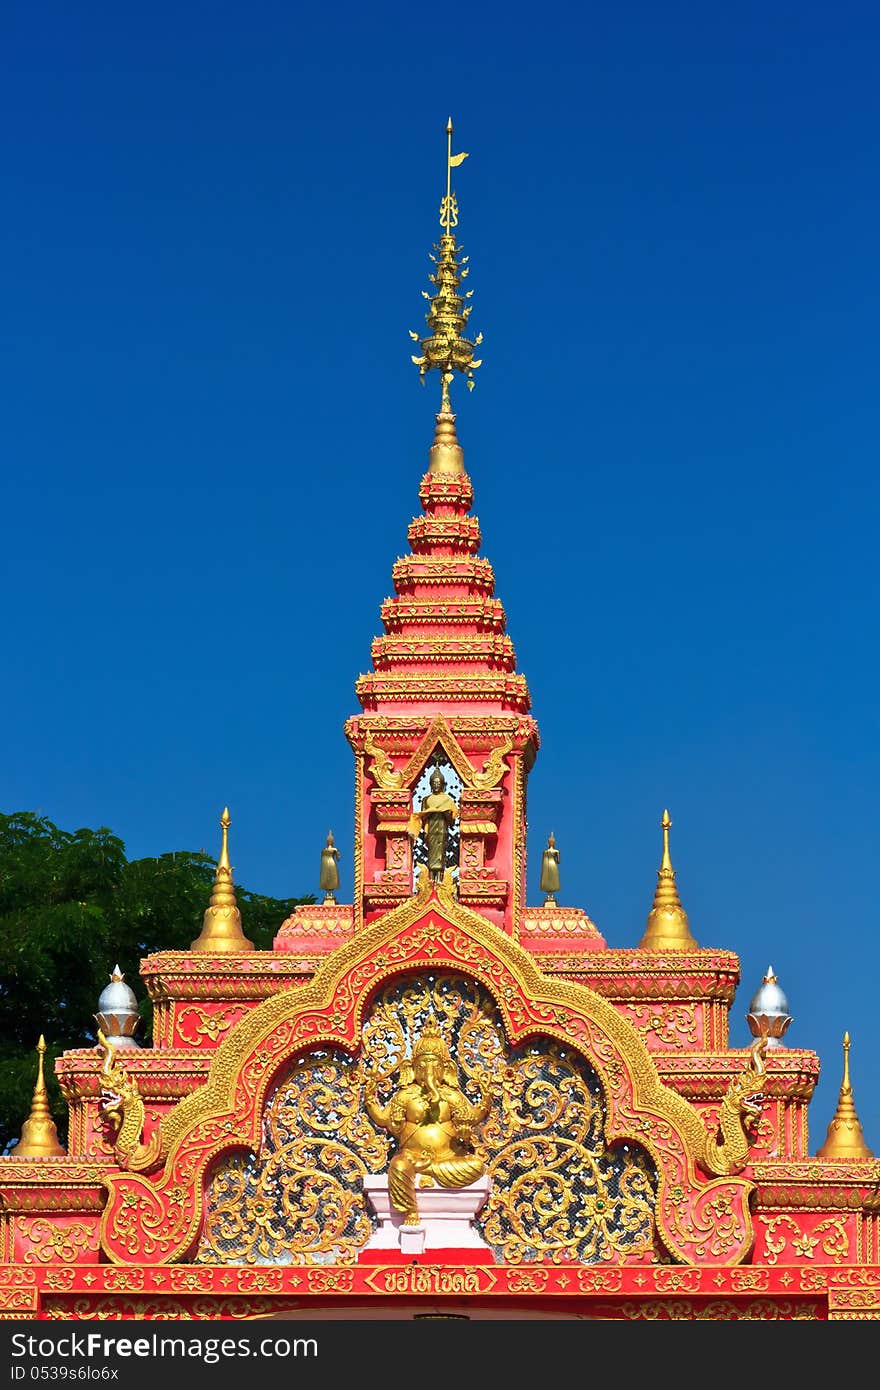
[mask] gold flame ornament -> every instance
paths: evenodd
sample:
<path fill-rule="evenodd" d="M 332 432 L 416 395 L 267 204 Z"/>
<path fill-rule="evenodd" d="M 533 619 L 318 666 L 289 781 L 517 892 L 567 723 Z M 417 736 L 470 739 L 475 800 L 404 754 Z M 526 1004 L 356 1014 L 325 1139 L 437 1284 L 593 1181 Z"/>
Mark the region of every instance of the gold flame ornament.
<path fill-rule="evenodd" d="M 428 278 L 435 287 L 435 293 L 422 292 L 429 304 L 426 320 L 430 333 L 425 338 L 410 330 L 410 337 L 421 346 L 421 355 L 412 355 L 412 362 L 419 367 L 420 380 L 424 384 L 428 370 L 437 369 L 441 375 L 441 415 L 452 415 L 449 387 L 457 370 L 465 376 L 469 391 L 474 385 L 473 372 L 483 363 L 473 355 L 476 347 L 482 342 L 482 333 L 472 341 L 465 336 L 472 307 L 468 302 L 473 292 L 460 293 L 461 282 L 469 275 L 468 256 L 460 256 L 463 248 L 458 245 L 453 230 L 458 224 L 458 205 L 451 181 L 452 169 L 460 166 L 469 155 L 465 152 L 452 155 L 453 126 L 451 116 L 447 123 L 447 150 L 446 193 L 440 204 L 441 239 L 433 248 L 437 255 L 431 255 L 437 271 Z"/>

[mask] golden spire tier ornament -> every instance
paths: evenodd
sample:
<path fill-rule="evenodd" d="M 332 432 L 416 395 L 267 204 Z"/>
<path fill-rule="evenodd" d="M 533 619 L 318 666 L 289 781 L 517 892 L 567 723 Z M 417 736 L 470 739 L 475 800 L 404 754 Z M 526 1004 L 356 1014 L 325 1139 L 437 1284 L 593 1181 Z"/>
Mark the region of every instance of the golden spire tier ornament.
<path fill-rule="evenodd" d="M 647 920 L 646 930 L 639 944 L 640 949 L 662 952 L 667 951 L 682 951 L 698 949 L 698 944 L 690 932 L 688 918 L 680 900 L 669 850 L 669 833 L 672 823 L 668 810 L 664 810 L 661 822 L 663 833 L 663 853 L 652 908 Z"/>
<path fill-rule="evenodd" d="M 458 203 L 452 188 L 452 169 L 460 166 L 469 155 L 465 152 L 452 155 L 453 126 L 451 116 L 447 123 L 446 193 L 440 204 L 441 237 L 431 256 L 437 271 L 428 278 L 435 287 L 435 293 L 421 292 L 430 303 L 426 318 L 430 334 L 424 337 L 410 330 L 410 337 L 421 347 L 421 355 L 412 355 L 412 360 L 418 368 L 422 383 L 431 369 L 439 370 L 441 379 L 441 404 L 438 424 L 443 417 L 453 419 L 449 387 L 456 371 L 465 376 L 469 391 L 474 385 L 473 372 L 483 363 L 473 355 L 476 347 L 482 342 L 482 333 L 472 341 L 465 336 L 472 307 L 468 302 L 473 292 L 460 293 L 461 282 L 469 275 L 468 256 L 459 258 L 463 249 L 458 245 L 453 229 L 458 225 Z M 435 468 L 432 449 L 432 471 L 454 471 Z"/>
<path fill-rule="evenodd" d="M 327 904 L 335 904 L 337 900 L 334 894 L 339 887 L 339 874 L 338 869 L 339 851 L 334 842 L 332 829 L 328 834 L 325 846 L 321 852 L 319 883 L 319 889 L 324 892 L 323 902 Z"/>
<path fill-rule="evenodd" d="M 846 1031 L 843 1038 L 844 1070 L 836 1111 L 829 1125 L 825 1142 L 817 1151 L 817 1156 L 831 1160 L 869 1160 L 875 1157 L 865 1141 L 860 1122 L 854 1104 L 849 1068 L 850 1034 Z"/>
<path fill-rule="evenodd" d="M 57 1130 L 50 1111 L 44 1075 L 44 1056 L 47 1048 L 44 1037 L 41 1033 L 37 1044 L 38 1062 L 38 1072 L 29 1115 L 22 1127 L 20 1141 L 11 1151 L 12 1158 L 47 1158 L 64 1156 L 66 1152 L 59 1140 Z"/>
<path fill-rule="evenodd" d="M 548 838 L 547 847 L 543 850 L 540 883 L 541 891 L 546 894 L 543 906 L 553 906 L 558 905 L 556 895 L 560 890 L 559 862 L 560 856 L 555 840 L 555 836 L 552 831 Z"/>
<path fill-rule="evenodd" d="M 222 840 L 221 851 L 215 873 L 214 883 L 208 907 L 205 911 L 201 933 L 191 944 L 191 951 L 209 954 L 243 953 L 255 949 L 253 943 L 244 936 L 233 880 L 228 848 L 228 829 L 231 822 L 228 807 L 223 810 L 220 822 L 222 829 Z"/>

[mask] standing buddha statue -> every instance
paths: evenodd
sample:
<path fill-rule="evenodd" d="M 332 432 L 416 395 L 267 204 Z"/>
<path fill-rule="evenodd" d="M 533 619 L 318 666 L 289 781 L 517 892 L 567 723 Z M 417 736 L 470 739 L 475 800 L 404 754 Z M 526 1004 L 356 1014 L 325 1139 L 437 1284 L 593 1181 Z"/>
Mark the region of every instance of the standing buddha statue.
<path fill-rule="evenodd" d="M 326 844 L 321 853 L 319 888 L 324 891 L 323 903 L 336 903 L 335 891 L 339 889 L 339 876 L 338 867 L 339 851 L 335 846 L 332 831 L 329 831 Z"/>
<path fill-rule="evenodd" d="M 550 832 L 547 845 L 543 853 L 540 882 L 541 891 L 545 893 L 544 906 L 553 906 L 557 904 L 556 894 L 560 891 L 560 884 L 559 865 L 560 855 L 556 845 L 554 833 Z"/>
<path fill-rule="evenodd" d="M 434 882 L 442 881 L 446 867 L 446 857 L 449 829 L 458 816 L 458 808 L 454 800 L 446 791 L 446 782 L 438 763 L 431 774 L 429 795 L 423 797 L 420 810 L 412 813 L 408 826 L 408 833 L 414 841 L 423 835 L 426 844 L 429 876 Z"/>

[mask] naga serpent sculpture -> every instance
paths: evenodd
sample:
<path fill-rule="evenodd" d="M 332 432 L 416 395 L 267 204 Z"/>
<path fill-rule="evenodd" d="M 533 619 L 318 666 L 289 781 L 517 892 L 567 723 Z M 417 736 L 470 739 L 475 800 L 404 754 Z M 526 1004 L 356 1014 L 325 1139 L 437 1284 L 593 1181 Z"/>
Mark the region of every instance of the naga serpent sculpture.
<path fill-rule="evenodd" d="M 127 1074 L 113 1046 L 100 1029 L 97 1037 L 103 1054 L 99 1082 L 101 1090 L 101 1114 L 108 1122 L 113 1133 L 114 1153 L 120 1167 L 128 1171 L 141 1172 L 154 1168 L 163 1156 L 161 1131 L 157 1128 L 146 1145 L 141 1142 L 145 1118 L 145 1107 L 135 1079 Z"/>
<path fill-rule="evenodd" d="M 763 1081 L 766 1071 L 765 1055 L 767 1044 L 767 1037 L 760 1037 L 751 1045 L 749 1062 L 744 1070 L 731 1081 L 721 1105 L 719 1117 L 720 1142 L 707 1136 L 704 1154 L 700 1158 L 702 1165 L 714 1176 L 727 1176 L 741 1171 L 747 1165 L 752 1134 L 760 1118 L 764 1102 Z"/>

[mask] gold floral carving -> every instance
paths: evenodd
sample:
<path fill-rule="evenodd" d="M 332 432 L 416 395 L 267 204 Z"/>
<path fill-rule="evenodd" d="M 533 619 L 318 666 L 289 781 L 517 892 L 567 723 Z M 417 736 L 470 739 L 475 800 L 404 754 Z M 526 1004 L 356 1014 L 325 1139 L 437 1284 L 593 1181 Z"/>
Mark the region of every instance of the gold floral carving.
<path fill-rule="evenodd" d="M 227 1032 L 240 1015 L 240 1010 L 236 1009 L 230 1017 L 226 1011 L 212 1012 L 198 1005 L 192 1004 L 182 1008 L 177 1017 L 177 1031 L 181 1039 L 190 1046 L 199 1047 L 206 1037 L 212 1043 L 217 1041 L 223 1033 Z M 188 1035 L 187 1028 L 191 1030 Z"/>
<path fill-rule="evenodd" d="M 376 1131 L 362 1110 L 362 1077 L 352 1057 L 341 1051 L 316 1050 L 298 1059 L 290 1075 L 276 1088 L 265 1109 L 262 1143 L 258 1155 L 235 1154 L 226 1160 L 213 1178 L 206 1199 L 206 1215 L 196 1260 L 206 1263 L 350 1263 L 374 1228 L 363 1194 L 363 1176 L 387 1163 L 388 1141 Z"/>
<path fill-rule="evenodd" d="M 173 1321 L 265 1318 L 271 1315 L 281 1316 L 290 1311 L 273 1299 L 256 1297 L 244 1300 L 217 1298 L 195 1298 L 187 1302 L 169 1299 L 116 1299 L 103 1297 L 66 1299 L 49 1297 L 44 1300 L 43 1312 L 46 1319 L 81 1320 L 119 1320 L 132 1318 L 154 1321 Z"/>
<path fill-rule="evenodd" d="M 829 1217 L 806 1229 L 787 1214 L 782 1214 L 768 1221 L 764 1233 L 766 1253 L 765 1261 L 768 1266 L 775 1266 L 784 1254 L 786 1263 L 793 1263 L 798 1260 L 814 1260 L 818 1250 L 821 1263 L 830 1260 L 839 1265 L 848 1261 L 850 1254 L 850 1238 L 844 1217 Z"/>
<path fill-rule="evenodd" d="M 18 1217 L 17 1228 L 21 1235 L 32 1243 L 36 1248 L 26 1250 L 24 1258 L 26 1264 L 57 1262 L 72 1264 L 85 1252 L 97 1252 L 99 1247 L 97 1223 L 89 1224 L 78 1221 L 63 1223 L 50 1221 L 44 1217 Z"/>
<path fill-rule="evenodd" d="M 644 1036 L 653 1035 L 659 1045 L 679 1050 L 690 1048 L 694 1049 L 698 1046 L 697 1023 L 694 1005 L 666 1006 L 660 1009 L 646 1005 L 629 1004 L 625 1006 L 627 1015 L 632 1018 L 635 1025 Z"/>
<path fill-rule="evenodd" d="M 641 1302 L 625 1302 L 619 1306 L 622 1317 L 631 1320 L 805 1320 L 815 1320 L 818 1314 L 815 1305 L 767 1298 L 743 1304 L 733 1301 L 720 1299 L 699 1303 L 686 1299 L 648 1300 Z"/>
<path fill-rule="evenodd" d="M 366 1002 L 387 980 L 439 967 L 481 980 L 498 1007 L 507 1037 L 515 1048 L 540 1035 L 580 1054 L 595 1071 L 605 1098 L 605 1142 L 637 1144 L 651 1157 L 658 1174 L 655 1219 L 659 1241 L 674 1262 L 739 1264 L 749 1255 L 753 1235 L 748 1206 L 753 1184 L 737 1176 L 710 1180 L 696 1167 L 706 1149 L 703 1125 L 692 1105 L 661 1084 L 654 1063 L 637 1031 L 614 1007 L 585 986 L 544 976 L 522 946 L 487 920 L 441 894 L 424 874 L 418 893 L 359 932 L 330 956 L 309 983 L 270 997 L 249 1011 L 214 1052 L 207 1082 L 163 1119 L 164 1167 L 152 1180 L 131 1173 L 107 1174 L 108 1199 L 101 1222 L 102 1249 L 117 1264 L 168 1263 L 186 1257 L 201 1224 L 204 1173 L 224 1150 L 257 1147 L 265 1095 L 290 1058 L 320 1046 L 356 1054 Z"/>

